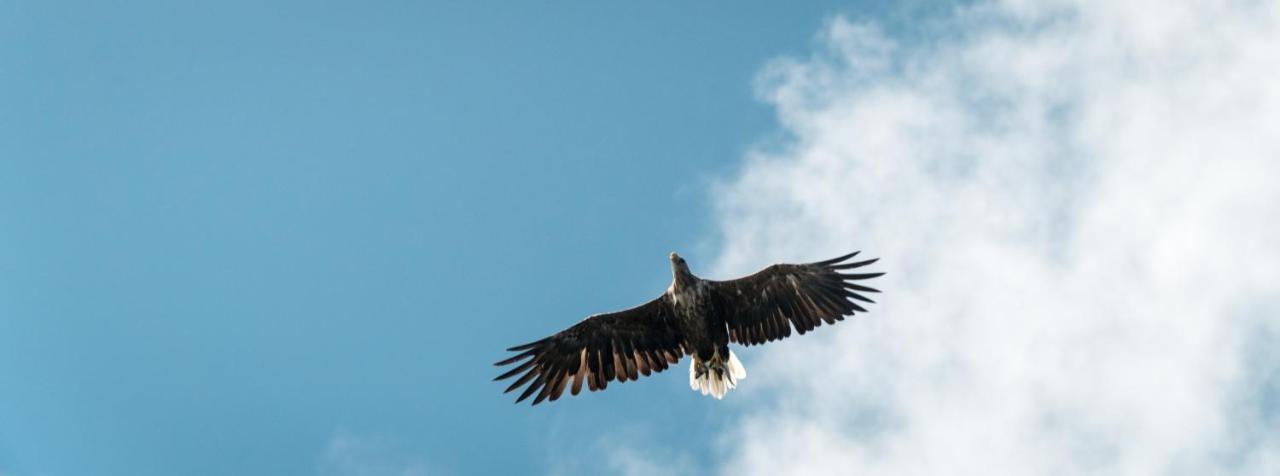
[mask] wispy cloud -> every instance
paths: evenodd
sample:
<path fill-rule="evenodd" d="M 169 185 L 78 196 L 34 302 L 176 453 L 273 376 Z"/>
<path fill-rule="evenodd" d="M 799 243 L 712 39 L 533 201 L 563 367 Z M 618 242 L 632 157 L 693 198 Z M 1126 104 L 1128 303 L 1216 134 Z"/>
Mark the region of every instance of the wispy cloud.
<path fill-rule="evenodd" d="M 554 447 L 548 459 L 547 474 L 558 475 L 599 474 L 613 474 L 629 476 L 639 476 L 659 474 L 675 476 L 705 474 L 706 468 L 698 466 L 695 456 L 685 452 L 687 447 L 665 447 L 652 442 L 674 441 L 665 433 L 670 429 L 661 430 L 644 424 L 621 423 L 609 426 L 609 431 L 593 440 L 573 440 L 555 430 L 548 439 L 560 441 L 571 441 L 569 445 Z"/>
<path fill-rule="evenodd" d="M 318 473 L 323 476 L 425 476 L 429 474 L 439 474 L 439 471 L 430 471 L 423 460 L 410 454 L 387 439 L 382 437 L 354 433 L 344 430 L 339 430 L 333 434 L 319 464 Z"/>
<path fill-rule="evenodd" d="M 1280 4 L 1273 2 L 1115 2 L 1101 1 L 991 3 L 962 8 L 922 36 L 892 37 L 872 23 L 831 20 L 813 56 L 774 61 L 761 78 L 760 94 L 775 106 L 791 140 L 750 156 L 742 172 L 717 191 L 725 247 L 717 275 L 745 273 L 773 259 L 820 259 L 856 247 L 883 258 L 882 302 L 866 317 L 761 349 L 745 362 L 754 376 L 740 394 L 755 400 L 725 434 L 723 472 L 735 474 L 1280 474 L 1280 249 Z"/>
<path fill-rule="evenodd" d="M 607 440 L 602 440 L 601 445 L 607 457 L 607 473 L 629 476 L 642 476 L 662 474 L 675 476 L 699 474 L 691 458 L 684 456 L 672 451 L 655 448 L 641 448 L 621 442 L 612 442 L 617 444 L 612 444 Z"/>

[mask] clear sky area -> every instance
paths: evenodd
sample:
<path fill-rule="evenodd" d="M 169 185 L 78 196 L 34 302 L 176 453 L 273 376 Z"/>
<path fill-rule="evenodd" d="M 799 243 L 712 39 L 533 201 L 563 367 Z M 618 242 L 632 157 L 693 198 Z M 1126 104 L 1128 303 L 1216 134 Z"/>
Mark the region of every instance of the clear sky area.
<path fill-rule="evenodd" d="M 68 2 L 0 0 L 0 476 L 630 474 L 1280 474 L 1280 226 L 1276 124 L 1280 119 L 1280 5 L 1266 2 L 675 2 Z M 658 375 L 535 407 L 517 405 L 494 378 L 505 348 L 549 335 L 592 314 L 627 308 L 659 296 L 672 280 L 668 252 L 677 251 L 704 278 L 729 278 L 778 261 L 815 261 L 858 249 L 882 258 L 884 294 L 870 316 L 762 347 L 736 348 L 750 375 L 722 401 L 690 393 L 685 361 Z"/>
<path fill-rule="evenodd" d="M 805 49 L 828 16 L 857 7 L 824 2 L 705 4 L 498 4 L 479 2 L 18 2 L 0 2 L 0 346 L 0 470 L 18 474 L 303 474 L 322 469 L 331 446 L 357 438 L 442 470 L 470 474 L 541 470 L 558 456 L 638 418 L 707 424 L 711 402 L 688 398 L 678 385 L 631 385 L 611 396 L 534 409 L 513 406 L 490 379 L 504 348 L 557 330 L 592 313 L 632 306 L 662 293 L 669 279 L 668 251 L 681 251 L 697 264 L 715 257 L 705 186 L 733 171 L 746 148 L 770 134 L 773 113 L 753 96 L 754 74 L 772 57 Z M 662 378 L 683 385 L 679 371 Z"/>

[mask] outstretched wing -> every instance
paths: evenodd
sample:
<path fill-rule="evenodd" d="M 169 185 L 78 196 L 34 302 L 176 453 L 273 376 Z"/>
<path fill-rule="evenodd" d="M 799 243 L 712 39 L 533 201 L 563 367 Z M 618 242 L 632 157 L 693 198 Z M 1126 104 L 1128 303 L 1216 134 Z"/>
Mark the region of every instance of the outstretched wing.
<path fill-rule="evenodd" d="M 801 335 L 825 323 L 832 324 L 858 312 L 867 312 L 865 308 L 850 299 L 873 304 L 863 293 L 879 293 L 876 289 L 855 283 L 880 276 L 885 273 L 846 274 L 846 271 L 875 263 L 877 259 L 855 262 L 844 262 L 859 253 L 855 252 L 835 259 L 805 264 L 774 264 L 750 276 L 728 281 L 710 281 L 718 303 L 727 323 L 731 341 L 744 345 L 760 344 L 790 336 L 792 325 Z"/>
<path fill-rule="evenodd" d="M 676 323 L 672 308 L 665 295 L 643 305 L 623 311 L 594 315 L 567 329 L 543 339 L 507 349 L 519 354 L 494 364 L 498 366 L 512 365 L 516 366 L 494 379 L 499 380 L 521 375 L 505 392 L 510 392 L 528 383 L 517 403 L 538 392 L 533 402 L 534 406 L 546 399 L 557 400 L 568 386 L 572 395 L 578 395 L 585 380 L 590 391 L 603 390 L 611 379 L 622 382 L 667 369 L 669 364 L 676 364 L 684 354 L 683 337 Z"/>

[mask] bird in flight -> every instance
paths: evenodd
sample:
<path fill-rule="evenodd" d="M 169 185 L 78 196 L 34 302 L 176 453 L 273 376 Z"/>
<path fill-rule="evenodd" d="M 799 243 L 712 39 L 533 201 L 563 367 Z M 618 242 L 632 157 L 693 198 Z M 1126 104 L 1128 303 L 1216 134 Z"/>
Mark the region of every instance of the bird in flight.
<path fill-rule="evenodd" d="M 863 294 L 880 292 L 857 282 L 883 276 L 884 273 L 850 273 L 878 260 L 850 261 L 858 252 L 823 261 L 803 264 L 775 264 L 749 276 L 727 281 L 704 280 L 692 274 L 685 260 L 674 252 L 670 254 L 673 282 L 661 296 L 637 307 L 621 311 L 593 315 L 549 337 L 507 349 L 517 354 L 494 364 L 498 366 L 515 365 L 494 380 L 520 376 L 505 391 L 509 393 L 524 386 L 516 404 L 534 395 L 533 404 L 557 400 L 568 388 L 571 395 L 578 395 L 584 385 L 591 391 L 604 390 L 610 381 L 624 382 L 665 370 L 686 355 L 693 356 L 689 372 L 690 388 L 719 400 L 747 374 L 744 367 L 728 346 L 730 342 L 748 346 L 789 337 L 793 328 L 802 335 L 825 323 L 830 325 L 858 312 L 867 312 L 861 303 L 874 303 Z"/>

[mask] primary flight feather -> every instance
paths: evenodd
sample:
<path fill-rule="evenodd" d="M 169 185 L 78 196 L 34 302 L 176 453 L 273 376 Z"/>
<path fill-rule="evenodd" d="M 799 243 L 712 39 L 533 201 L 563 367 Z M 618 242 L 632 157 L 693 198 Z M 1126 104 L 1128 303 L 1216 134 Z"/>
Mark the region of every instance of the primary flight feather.
<path fill-rule="evenodd" d="M 860 303 L 874 303 L 866 294 L 880 291 L 858 283 L 885 274 L 849 272 L 874 263 L 877 259 L 849 262 L 858 252 L 827 260 L 803 264 L 775 264 L 749 276 L 727 281 L 704 280 L 693 275 L 684 259 L 674 252 L 670 256 L 674 280 L 665 293 L 653 300 L 628 310 L 592 315 L 577 324 L 548 337 L 507 349 L 517 354 L 494 364 L 498 366 L 514 365 L 494 380 L 518 377 L 505 391 L 510 392 L 525 387 L 515 402 L 534 397 L 533 404 L 557 400 L 566 390 L 576 396 L 584 385 L 592 391 L 605 389 L 610 381 L 624 382 L 665 370 L 686 355 L 691 355 L 690 388 L 718 399 L 745 377 L 745 369 L 727 346 L 731 342 L 747 346 L 789 337 L 793 328 L 800 334 L 866 310 Z"/>

